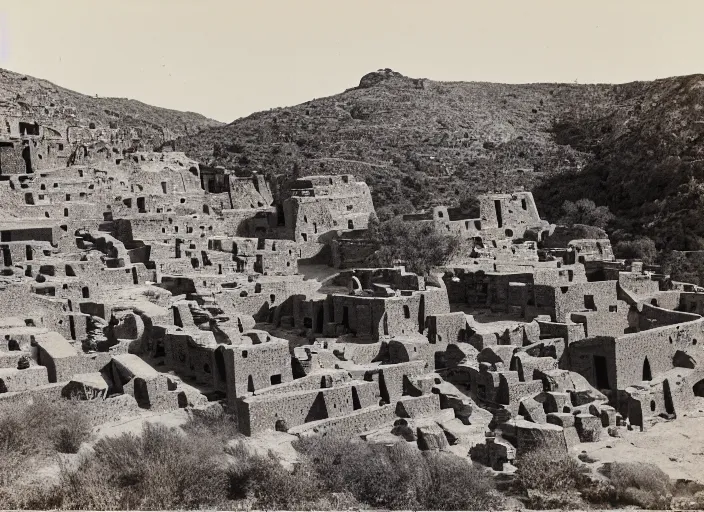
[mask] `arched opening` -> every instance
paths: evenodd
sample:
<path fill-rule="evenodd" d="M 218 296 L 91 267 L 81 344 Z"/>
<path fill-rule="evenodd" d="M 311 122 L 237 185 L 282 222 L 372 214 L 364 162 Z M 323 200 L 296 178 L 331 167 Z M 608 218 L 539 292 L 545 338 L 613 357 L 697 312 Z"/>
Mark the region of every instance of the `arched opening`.
<path fill-rule="evenodd" d="M 226 378 L 226 369 L 224 357 L 224 347 L 219 347 L 215 351 L 215 364 L 218 378 L 221 382 L 225 382 Z"/>
<path fill-rule="evenodd" d="M 248 378 L 247 391 L 253 393 L 255 390 L 254 386 L 253 379 L 252 375 L 249 375 Z"/>
<path fill-rule="evenodd" d="M 85 287 L 82 287 L 82 296 L 85 300 L 86 299 L 90 297 L 89 293 L 89 289 L 87 286 L 83 286 Z"/>
<path fill-rule="evenodd" d="M 409 319 L 410 317 L 410 309 L 408 305 L 404 305 L 403 308 L 404 318 Z"/>
<path fill-rule="evenodd" d="M 704 397 L 704 379 L 701 380 L 692 386 L 693 394 L 698 397 Z"/>
<path fill-rule="evenodd" d="M 642 380 L 644 381 L 648 381 L 652 380 L 652 374 L 650 364 L 648 358 L 646 357 L 643 364 L 642 375 Z"/>

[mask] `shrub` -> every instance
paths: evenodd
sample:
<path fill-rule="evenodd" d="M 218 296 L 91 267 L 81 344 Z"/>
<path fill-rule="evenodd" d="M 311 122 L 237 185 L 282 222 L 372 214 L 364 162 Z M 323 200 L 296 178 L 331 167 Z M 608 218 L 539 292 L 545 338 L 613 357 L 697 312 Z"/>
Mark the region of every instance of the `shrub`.
<path fill-rule="evenodd" d="M 657 252 L 655 242 L 649 238 L 645 237 L 641 237 L 634 240 L 629 240 L 619 241 L 614 247 L 614 252 L 616 257 L 626 259 L 636 259 L 641 260 L 647 264 L 653 264 L 657 258 Z"/>
<path fill-rule="evenodd" d="M 95 445 L 93 454 L 83 460 L 78 468 L 72 471 L 63 471 L 61 488 L 63 508 L 90 509 L 120 508 L 125 509 L 160 509 L 197 508 L 205 506 L 217 506 L 226 501 L 227 493 L 226 465 L 222 459 L 222 450 L 205 437 L 187 436 L 165 426 L 146 423 L 140 436 L 129 434 L 99 440 Z"/>
<path fill-rule="evenodd" d="M 579 489 L 587 486 L 588 479 L 585 474 L 586 468 L 573 458 L 559 449 L 539 448 L 522 455 L 517 461 L 517 470 L 515 474 L 518 490 L 522 492 L 527 503 L 532 508 L 579 508 L 582 504 L 578 493 Z"/>
<path fill-rule="evenodd" d="M 565 201 L 562 206 L 562 215 L 556 223 L 568 226 L 572 226 L 576 224 L 582 224 L 604 228 L 616 218 L 605 205 L 597 207 L 593 200 L 585 199 L 581 199 L 575 202 L 569 201 Z"/>
<path fill-rule="evenodd" d="M 62 400 L 51 402 L 39 396 L 34 403 L 18 407 L 14 404 L 3 406 L 0 410 L 0 466 L 0 486 L 9 484 L 23 475 L 32 472 L 32 468 L 57 452 L 76 453 L 81 443 L 88 440 L 91 434 L 91 425 L 89 420 L 74 401 Z"/>
<path fill-rule="evenodd" d="M 234 439 L 239 439 L 243 437 L 239 431 L 235 416 L 223 412 L 222 407 L 213 411 L 208 410 L 198 412 L 192 411 L 189 415 L 188 421 L 182 428 L 188 435 L 209 437 L 215 439 L 224 444 Z"/>
<path fill-rule="evenodd" d="M 471 464 L 465 459 L 453 455 L 429 453 L 425 455 L 430 471 L 431 486 L 423 493 L 424 499 L 423 508 L 427 510 L 487 510 L 499 508 L 505 503 L 502 495 L 496 491 L 493 479 L 487 470 Z"/>
<path fill-rule="evenodd" d="M 373 507 L 400 509 L 417 509 L 421 507 L 418 496 L 420 482 L 427 479 L 428 475 L 421 461 L 421 454 L 417 451 L 413 451 L 404 444 L 396 444 L 390 447 L 361 442 L 353 442 L 340 438 L 316 437 L 301 440 L 296 446 L 312 465 L 320 478 L 331 492 L 342 492 L 349 491 L 356 499 Z"/>
<path fill-rule="evenodd" d="M 319 509 L 332 508 L 317 477 L 306 464 L 298 464 L 291 473 L 284 468 L 271 452 L 266 456 L 251 453 L 242 443 L 238 443 L 227 451 L 234 459 L 228 470 L 229 496 L 234 499 L 249 499 L 252 508 L 284 510 L 307 509 Z"/>
<path fill-rule="evenodd" d="M 448 454 L 425 453 L 402 441 L 389 446 L 358 441 L 354 442 L 339 438 L 313 437 L 300 440 L 295 446 L 301 453 L 306 463 L 310 464 L 326 489 L 332 493 L 349 493 L 358 501 L 374 508 L 442 510 L 484 510 L 501 506 L 503 502 L 502 496 L 496 492 L 491 478 L 488 473 L 477 468 L 465 459 Z"/>
<path fill-rule="evenodd" d="M 85 415 L 76 410 L 74 413 L 67 416 L 60 422 L 56 425 L 51 434 L 51 439 L 56 450 L 62 453 L 77 453 L 82 443 L 86 441 L 90 438 L 92 429 L 90 424 Z"/>
<path fill-rule="evenodd" d="M 441 266 L 447 263 L 460 250 L 460 240 L 456 237 L 448 236 L 436 232 L 432 224 L 428 223 L 405 222 L 399 216 L 382 223 L 370 223 L 369 237 L 379 249 L 367 259 L 366 264 L 376 267 L 389 267 L 400 263 L 405 265 L 407 270 L 422 275 L 427 275 L 433 267 Z"/>
<path fill-rule="evenodd" d="M 619 504 L 635 505 L 647 509 L 668 509 L 672 498 L 673 485 L 669 477 L 659 468 L 653 464 L 643 463 L 613 463 L 603 466 L 602 473 L 609 478 L 615 490 L 615 497 Z"/>

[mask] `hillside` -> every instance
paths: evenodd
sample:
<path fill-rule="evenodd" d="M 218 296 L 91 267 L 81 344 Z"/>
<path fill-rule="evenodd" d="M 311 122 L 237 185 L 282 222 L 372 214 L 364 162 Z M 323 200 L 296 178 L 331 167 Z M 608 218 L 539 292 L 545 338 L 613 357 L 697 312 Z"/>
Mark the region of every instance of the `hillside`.
<path fill-rule="evenodd" d="M 591 198 L 608 207 L 619 217 L 609 231 L 622 238 L 635 234 L 651 235 L 662 249 L 694 248 L 703 229 L 692 224 L 691 208 L 700 202 L 698 187 L 679 187 L 704 176 L 704 168 L 699 160 L 702 147 L 700 112 L 704 103 L 704 77 L 698 75 L 616 85 L 538 84 L 514 85 L 486 83 L 441 82 L 409 78 L 387 69 L 365 75 L 358 86 L 335 96 L 313 100 L 297 106 L 261 112 L 178 140 L 177 147 L 200 161 L 239 170 L 281 173 L 288 175 L 352 173 L 366 180 L 373 190 L 375 203 L 383 216 L 440 204 L 458 204 L 468 196 L 485 191 L 509 191 L 521 186 L 534 191 L 541 213 L 554 221 L 559 215 L 559 207 L 565 199 Z M 672 236 L 673 227 L 683 224 L 693 235 Z"/>
<path fill-rule="evenodd" d="M 97 128 L 118 128 L 133 132 L 147 149 L 181 136 L 193 135 L 206 128 L 220 126 L 222 123 L 192 112 L 182 112 L 151 106 L 137 101 L 124 98 L 100 98 L 88 96 L 66 89 L 44 80 L 0 69 L 0 120 L 11 118 L 33 121 L 50 127 L 63 134 L 68 126 L 89 126 L 93 125 Z"/>
<path fill-rule="evenodd" d="M 293 107 L 260 112 L 234 122 L 178 141 L 178 147 L 200 160 L 244 171 L 253 170 L 290 174 L 335 174 L 349 172 L 365 179 L 372 188 L 376 205 L 405 211 L 442 203 L 458 203 L 467 193 L 523 187 L 531 188 L 549 176 L 580 168 L 591 158 L 590 154 L 568 146 L 558 144 L 552 131 L 556 120 L 569 111 L 609 102 L 612 87 L 556 84 L 515 85 L 441 82 L 409 78 L 388 70 L 367 74 L 357 87 L 331 97 L 318 99 Z"/>

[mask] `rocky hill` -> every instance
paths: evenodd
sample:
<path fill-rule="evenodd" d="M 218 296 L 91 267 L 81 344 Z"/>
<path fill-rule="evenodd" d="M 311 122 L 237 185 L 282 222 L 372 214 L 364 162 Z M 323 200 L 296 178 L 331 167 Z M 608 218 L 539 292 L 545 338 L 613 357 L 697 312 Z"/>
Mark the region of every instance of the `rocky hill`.
<path fill-rule="evenodd" d="M 564 199 L 592 198 L 600 205 L 607 205 L 618 217 L 610 231 L 622 236 L 651 235 L 661 248 L 693 248 L 699 245 L 699 231 L 690 212 L 699 202 L 699 188 L 688 182 L 704 178 L 701 114 L 704 103 L 704 77 L 699 75 L 617 85 L 539 84 L 513 85 L 486 83 L 440 82 L 406 77 L 389 69 L 364 75 L 358 86 L 337 95 L 286 108 L 272 109 L 178 140 L 177 147 L 203 162 L 246 171 L 282 173 L 287 175 L 352 173 L 366 180 L 373 190 L 375 203 L 383 214 L 421 209 L 436 204 L 459 204 L 472 195 L 486 191 L 507 191 L 522 187 L 533 190 L 543 214 L 555 220 Z M 673 226 L 691 231 L 691 235 L 672 235 Z"/>
<path fill-rule="evenodd" d="M 591 157 L 589 153 L 567 145 L 560 145 L 553 132 L 555 122 L 569 111 L 586 109 L 609 101 L 611 87 L 556 84 L 515 85 L 441 82 L 409 78 L 388 69 L 364 75 L 358 86 L 335 96 L 315 100 L 293 107 L 260 112 L 234 122 L 178 141 L 178 147 L 199 160 L 244 171 L 253 170 L 289 174 L 336 174 L 350 172 L 366 180 L 372 188 L 376 205 L 406 211 L 441 203 L 456 204 L 468 194 L 493 190 L 510 190 L 521 187 L 531 188 L 552 175 L 582 168 Z"/>
<path fill-rule="evenodd" d="M 124 98 L 102 98 L 87 96 L 58 86 L 48 81 L 0 69 L 0 121 L 15 118 L 48 126 L 65 135 L 67 126 L 79 126 L 101 128 L 118 128 L 133 132 L 141 141 L 144 146 L 150 149 L 154 146 L 181 136 L 193 135 L 206 128 L 220 126 L 222 123 L 192 112 L 183 112 L 151 106 L 137 101 Z"/>

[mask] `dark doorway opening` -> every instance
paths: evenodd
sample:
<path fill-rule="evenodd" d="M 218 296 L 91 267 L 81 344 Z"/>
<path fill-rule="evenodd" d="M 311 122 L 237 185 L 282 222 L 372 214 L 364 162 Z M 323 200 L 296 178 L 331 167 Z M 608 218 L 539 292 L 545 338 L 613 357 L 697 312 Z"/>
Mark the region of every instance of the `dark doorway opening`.
<path fill-rule="evenodd" d="M 321 333 L 323 332 L 324 322 L 324 310 L 321 306 L 317 311 L 316 320 L 316 332 Z"/>
<path fill-rule="evenodd" d="M 215 350 L 215 364 L 218 377 L 220 381 L 224 383 L 226 379 L 226 369 L 224 357 L 224 348 L 220 347 Z"/>
<path fill-rule="evenodd" d="M 596 388 L 599 389 L 611 389 L 608 377 L 608 372 L 607 361 L 605 357 L 601 356 L 594 356 L 594 369 Z"/>
<path fill-rule="evenodd" d="M 642 380 L 644 381 L 648 381 L 652 380 L 652 374 L 650 364 L 648 358 L 646 357 L 643 364 L 642 376 Z"/>
<path fill-rule="evenodd" d="M 25 162 L 25 167 L 26 173 L 33 173 L 33 169 L 31 156 L 31 152 L 29 147 L 25 147 L 22 152 L 22 157 Z"/>
<path fill-rule="evenodd" d="M 503 225 L 502 215 L 501 208 L 501 201 L 499 200 L 495 200 L 494 203 L 496 215 L 498 226 L 500 229 Z"/>
<path fill-rule="evenodd" d="M 352 386 L 352 392 L 353 410 L 356 410 L 361 409 L 361 405 L 358 393 L 356 386 Z"/>

